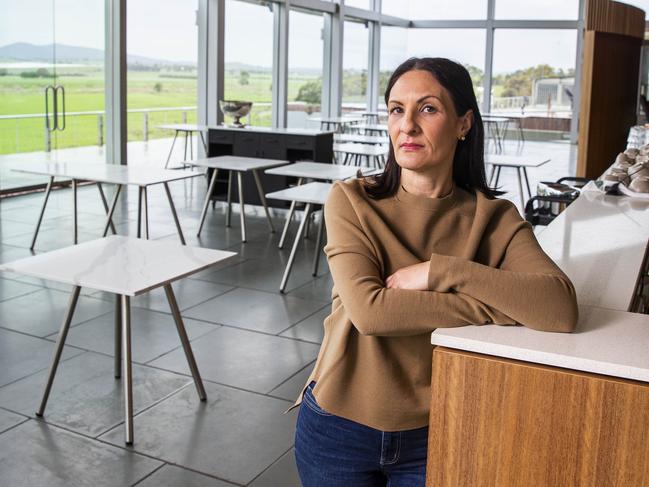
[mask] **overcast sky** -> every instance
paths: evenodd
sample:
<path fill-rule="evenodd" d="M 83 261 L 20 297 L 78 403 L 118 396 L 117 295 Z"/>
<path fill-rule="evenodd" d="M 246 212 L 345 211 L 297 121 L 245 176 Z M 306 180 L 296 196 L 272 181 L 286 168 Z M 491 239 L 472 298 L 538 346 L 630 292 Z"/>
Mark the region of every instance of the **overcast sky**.
<path fill-rule="evenodd" d="M 103 24 L 104 0 L 0 0 L 0 46 L 21 41 L 36 44 L 51 44 L 53 39 L 62 44 L 102 48 L 104 40 Z M 195 23 L 196 0 L 129 0 L 128 5 L 128 53 L 176 61 L 197 61 L 197 29 Z M 413 55 L 444 56 L 484 68 L 485 31 L 478 29 L 415 29 L 383 28 L 381 69 L 392 69 L 401 61 Z M 566 69 L 575 66 L 576 44 L 576 30 L 496 30 L 493 72 L 499 73 L 544 63 Z M 235 1 L 227 0 L 225 61 L 270 67 L 272 63 L 272 14 L 268 8 Z M 321 69 L 323 44 L 321 39 L 322 15 L 291 13 L 289 67 Z M 550 18 L 559 15 L 576 17 L 576 0 L 545 0 L 539 1 L 497 0 L 496 16 L 503 19 L 508 11 L 514 17 L 521 15 Z M 431 7 L 430 0 L 412 0 L 407 14 L 416 19 L 428 12 L 437 17 L 474 18 L 484 17 L 483 8 L 487 0 L 436 0 Z M 345 30 L 344 68 L 363 68 L 367 66 L 367 47 L 368 31 L 363 25 L 347 22 Z M 382 0 L 387 13 L 398 14 L 407 3 L 403 0 Z M 634 0 L 627 2 L 642 7 L 649 7 L 649 0 Z M 351 0 L 353 4 L 362 5 L 369 0 Z"/>

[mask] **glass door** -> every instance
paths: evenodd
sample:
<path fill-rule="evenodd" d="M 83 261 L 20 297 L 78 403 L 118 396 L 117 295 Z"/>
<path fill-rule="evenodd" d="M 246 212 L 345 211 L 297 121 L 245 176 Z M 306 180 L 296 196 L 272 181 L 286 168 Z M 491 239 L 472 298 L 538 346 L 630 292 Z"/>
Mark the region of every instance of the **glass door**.
<path fill-rule="evenodd" d="M 0 192 L 9 192 L 44 184 L 44 179 L 11 171 L 9 167 L 25 161 L 53 161 L 57 160 L 95 162 L 104 162 L 104 0 L 77 1 L 73 0 L 27 0 L 20 2 L 0 0 L 3 14 L 0 18 Z"/>

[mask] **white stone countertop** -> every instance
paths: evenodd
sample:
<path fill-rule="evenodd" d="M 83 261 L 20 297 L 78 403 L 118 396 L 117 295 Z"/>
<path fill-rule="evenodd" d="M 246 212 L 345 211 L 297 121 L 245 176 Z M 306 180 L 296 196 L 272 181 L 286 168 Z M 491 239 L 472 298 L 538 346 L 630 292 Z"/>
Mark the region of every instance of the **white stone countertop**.
<path fill-rule="evenodd" d="M 539 235 L 538 239 L 543 249 L 569 277 L 574 284 L 580 309 L 580 316 L 577 330 L 572 334 L 541 332 L 518 326 L 473 326 L 435 330 L 431 337 L 431 344 L 457 349 L 622 378 L 649 382 L 649 315 L 628 312 L 632 302 L 649 240 L 649 201 L 622 196 L 611 196 L 596 192 L 583 193 Z"/>

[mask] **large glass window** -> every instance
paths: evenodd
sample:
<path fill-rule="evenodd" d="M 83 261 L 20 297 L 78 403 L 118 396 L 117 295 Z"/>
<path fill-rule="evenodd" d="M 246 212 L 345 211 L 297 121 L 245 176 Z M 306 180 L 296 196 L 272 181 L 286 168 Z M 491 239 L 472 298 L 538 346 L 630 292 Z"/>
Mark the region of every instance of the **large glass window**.
<path fill-rule="evenodd" d="M 313 15 L 291 10 L 289 16 L 289 46 L 288 69 L 288 92 L 287 123 L 289 127 L 306 127 L 308 118 L 320 114 L 322 93 L 323 53 L 323 45 L 322 32 L 324 25 L 324 19 L 321 14 Z"/>
<path fill-rule="evenodd" d="M 517 19 L 521 20 L 525 19 L 542 20 L 576 20 L 578 17 L 579 0 L 545 0 L 541 2 L 533 0 L 496 0 L 495 18 L 500 19 Z"/>
<path fill-rule="evenodd" d="M 575 66 L 577 33 L 573 30 L 533 30 L 499 29 L 495 30 L 491 109 L 492 113 L 533 116 L 547 120 L 538 123 L 538 127 L 532 127 L 532 120 L 526 120 L 526 128 L 558 132 L 569 132 L 573 107 L 573 97 L 575 90 Z"/>
<path fill-rule="evenodd" d="M 45 178 L 25 175 L 9 170 L 9 165 L 32 160 L 80 160 L 86 162 L 104 162 L 104 128 L 104 5 L 102 0 L 89 0 L 85 2 L 70 0 L 32 0 L 28 2 L 3 1 L 0 19 L 0 189 L 7 190 L 44 182 Z M 58 118 L 54 116 L 54 97 L 57 97 Z"/>
<path fill-rule="evenodd" d="M 347 6 L 355 7 L 364 9 L 368 10 L 372 8 L 371 7 L 370 0 L 345 0 L 344 4 Z"/>
<path fill-rule="evenodd" d="M 272 126 L 272 73 L 273 51 L 273 15 L 271 6 L 262 6 L 234 0 L 228 0 L 226 4 L 225 29 L 225 64 L 224 99 L 229 100 L 253 101 L 253 105 L 249 118 L 250 124 L 258 126 Z M 227 115 L 224 122 L 233 123 Z M 241 122 L 249 123 L 245 118 Z"/>
<path fill-rule="evenodd" d="M 146 162 L 162 165 L 165 161 L 174 131 L 159 127 L 166 124 L 197 123 L 197 76 L 198 38 L 195 13 L 198 6 L 197 0 L 139 0 L 127 2 L 127 82 L 128 158 L 131 164 Z M 180 144 L 176 144 L 173 161 L 183 160 L 185 155 Z"/>
<path fill-rule="evenodd" d="M 344 21 L 343 72 L 343 91 L 342 102 L 343 100 L 342 112 L 348 112 L 358 110 L 364 110 L 366 106 L 367 79 L 369 56 L 369 30 L 365 24 L 351 21 Z"/>
<path fill-rule="evenodd" d="M 385 109 L 384 94 L 389 79 L 394 69 L 408 57 L 408 29 L 399 27 L 383 26 L 381 30 L 380 74 L 379 75 L 378 106 Z"/>
<path fill-rule="evenodd" d="M 430 20 L 477 19 L 485 19 L 487 14 L 487 0 L 409 0 L 409 19 L 422 20 L 426 19 Z M 399 0 L 388 0 L 388 3 L 396 2 Z M 397 2 L 402 4 L 404 2 Z"/>

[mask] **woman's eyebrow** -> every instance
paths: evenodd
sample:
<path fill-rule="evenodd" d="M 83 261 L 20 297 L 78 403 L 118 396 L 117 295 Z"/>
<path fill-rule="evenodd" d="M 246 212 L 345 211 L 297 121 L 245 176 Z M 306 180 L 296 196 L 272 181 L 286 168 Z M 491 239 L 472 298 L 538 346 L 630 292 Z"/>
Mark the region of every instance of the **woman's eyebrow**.
<path fill-rule="evenodd" d="M 441 102 L 443 101 L 436 95 L 430 94 L 422 97 L 417 100 L 416 103 L 420 103 L 425 100 L 429 98 L 434 98 Z M 397 100 L 389 100 L 389 103 L 395 103 L 393 104 L 403 105 L 403 103 Z"/>

